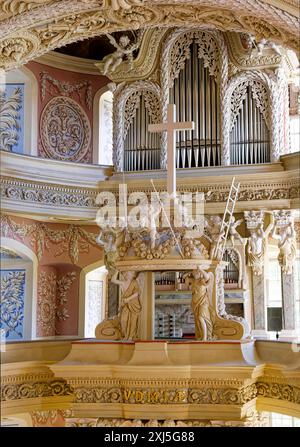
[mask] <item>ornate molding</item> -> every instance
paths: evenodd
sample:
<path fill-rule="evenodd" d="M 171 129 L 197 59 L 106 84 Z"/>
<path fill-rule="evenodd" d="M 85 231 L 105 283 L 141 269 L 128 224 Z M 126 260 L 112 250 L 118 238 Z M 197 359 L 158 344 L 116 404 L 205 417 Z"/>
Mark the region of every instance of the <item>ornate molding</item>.
<path fill-rule="evenodd" d="M 1 390 L 1 398 L 2 402 L 14 401 L 17 400 L 22 399 L 64 396 L 72 395 L 72 390 L 65 380 L 61 379 L 53 379 L 55 380 L 41 381 L 33 381 L 31 382 L 27 381 L 23 383 L 7 384 L 2 385 Z"/>
<path fill-rule="evenodd" d="M 1 195 L 4 209 L 4 200 L 13 204 L 19 203 L 27 204 L 32 210 L 32 204 L 37 204 L 39 208 L 43 205 L 52 209 L 59 207 L 82 210 L 88 210 L 93 217 L 97 209 L 96 198 L 99 191 L 98 189 L 69 188 L 64 186 L 21 181 L 4 177 L 1 180 Z M 277 181 L 273 180 L 262 182 L 257 181 L 242 183 L 239 194 L 239 201 L 244 202 L 278 200 L 287 200 L 298 199 L 300 192 L 299 182 L 297 178 L 294 179 Z M 206 203 L 221 203 L 226 202 L 229 190 L 229 186 L 216 184 L 197 185 L 196 182 L 192 186 L 188 185 L 178 185 L 178 192 L 198 192 L 200 187 L 204 194 Z M 149 200 L 153 191 L 149 187 L 145 187 L 141 185 L 139 189 L 147 194 Z M 115 186 L 114 188 L 108 189 L 115 194 L 118 200 L 118 191 Z M 128 194 L 137 190 L 133 187 L 128 187 Z M 164 187 L 157 187 L 158 192 L 164 191 Z"/>
<path fill-rule="evenodd" d="M 260 40 L 264 38 L 298 50 L 298 23 L 297 18 L 273 6 L 268 6 L 257 0 L 252 0 L 250 4 L 237 0 L 225 2 L 220 0 L 212 8 L 210 2 L 204 1 L 195 3 L 191 1 L 180 4 L 173 0 L 152 3 L 145 1 L 142 6 L 134 6 L 129 9 L 121 9 L 115 10 L 111 8 L 100 9 L 97 1 L 88 2 L 84 0 L 78 1 L 76 5 L 68 0 L 61 2 L 50 3 L 44 7 L 40 7 L 8 19 L 1 28 L 2 41 L 0 45 L 0 62 L 5 69 L 14 68 L 55 48 L 81 39 L 122 30 L 144 28 L 159 26 L 213 26 L 219 29 L 250 33 Z M 16 45 L 21 45 L 20 51 L 16 51 Z M 24 36 L 25 28 L 29 34 Z"/>

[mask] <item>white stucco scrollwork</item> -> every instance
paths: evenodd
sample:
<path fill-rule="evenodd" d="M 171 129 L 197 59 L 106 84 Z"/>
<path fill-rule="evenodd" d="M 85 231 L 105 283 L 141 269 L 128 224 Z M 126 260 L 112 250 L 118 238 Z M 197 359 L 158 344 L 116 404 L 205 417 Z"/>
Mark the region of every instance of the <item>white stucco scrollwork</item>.
<path fill-rule="evenodd" d="M 137 81 L 124 88 L 123 84 L 118 86 L 114 93 L 113 120 L 113 161 L 115 168 L 118 172 L 122 172 L 123 168 L 124 142 L 126 135 L 128 129 L 134 116 L 140 96 L 144 94 L 145 100 L 145 104 L 153 123 L 158 123 L 161 119 L 161 112 L 160 101 L 161 91 L 159 86 L 155 83 L 151 81 Z"/>

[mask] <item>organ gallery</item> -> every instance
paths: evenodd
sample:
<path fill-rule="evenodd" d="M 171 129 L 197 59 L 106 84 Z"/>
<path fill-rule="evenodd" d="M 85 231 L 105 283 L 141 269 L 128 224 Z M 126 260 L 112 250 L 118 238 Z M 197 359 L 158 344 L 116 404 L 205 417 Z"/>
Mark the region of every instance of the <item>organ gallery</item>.
<path fill-rule="evenodd" d="M 24 2 L 0 5 L 0 130 L 2 207 L 1 216 L 1 311 L 2 381 L 1 425 L 19 427 L 192 427 L 299 426 L 300 404 L 299 337 L 300 333 L 299 178 L 299 48 L 295 36 L 300 28 L 294 1 L 253 1 L 252 7 L 237 0 L 221 2 L 97 1 L 78 1 L 71 14 L 67 1 Z"/>

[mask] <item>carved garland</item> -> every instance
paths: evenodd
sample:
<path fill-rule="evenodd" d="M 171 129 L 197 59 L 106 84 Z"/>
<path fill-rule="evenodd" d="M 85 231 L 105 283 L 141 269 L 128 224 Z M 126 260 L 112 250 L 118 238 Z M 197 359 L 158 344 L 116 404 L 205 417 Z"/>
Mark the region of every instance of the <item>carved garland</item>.
<path fill-rule="evenodd" d="M 47 87 L 47 82 L 58 91 L 61 95 L 65 96 L 69 96 L 75 93 L 77 94 L 82 105 L 83 101 L 81 90 L 85 90 L 85 96 L 84 101 L 89 110 L 91 109 L 92 105 L 92 87 L 90 81 L 85 81 L 74 83 L 58 80 L 53 77 L 45 71 L 40 73 L 40 77 L 41 83 L 40 82 L 41 96 L 42 100 L 45 100 L 46 91 L 52 95 L 53 95 L 52 89 Z"/>
<path fill-rule="evenodd" d="M 113 118 L 113 139 L 114 143 L 113 145 L 114 151 L 113 156 L 113 160 L 116 170 L 119 172 L 123 170 L 123 157 L 124 149 L 123 144 L 128 130 L 134 116 L 139 103 L 139 99 L 141 95 L 145 95 L 145 104 L 154 124 L 161 120 L 161 111 L 159 99 L 160 97 L 160 89 L 158 85 L 150 81 L 137 81 L 124 88 L 124 85 L 119 86 L 114 93 Z"/>
<path fill-rule="evenodd" d="M 45 223 L 21 224 L 16 224 L 9 215 L 1 215 L 1 232 L 4 237 L 20 238 L 23 242 L 26 237 L 31 237 L 30 244 L 34 246 L 39 260 L 41 260 L 45 250 L 49 250 L 49 242 L 55 244 L 59 244 L 59 248 L 54 254 L 54 256 L 59 256 L 67 252 L 69 255 L 71 260 L 75 265 L 78 261 L 80 253 L 88 253 L 90 245 L 99 247 L 96 240 L 97 234 L 89 232 L 78 226 L 70 225 L 64 230 L 52 230 Z"/>

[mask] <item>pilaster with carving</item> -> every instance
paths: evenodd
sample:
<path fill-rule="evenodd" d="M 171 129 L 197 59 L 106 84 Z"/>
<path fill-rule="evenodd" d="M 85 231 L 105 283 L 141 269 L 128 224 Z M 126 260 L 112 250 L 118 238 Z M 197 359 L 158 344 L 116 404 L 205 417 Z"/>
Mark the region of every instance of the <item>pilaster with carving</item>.
<path fill-rule="evenodd" d="M 248 253 L 248 264 L 252 269 L 253 274 L 258 276 L 262 275 L 263 269 L 265 252 L 266 248 L 266 235 L 264 229 L 264 211 L 260 210 L 261 211 L 245 211 L 244 214 L 247 229 L 249 230 L 250 236 L 248 239 L 247 251 Z"/>
<path fill-rule="evenodd" d="M 273 211 L 273 218 L 274 224 L 271 233 L 272 238 L 278 241 L 279 252 L 278 259 L 281 269 L 282 297 L 283 313 L 283 331 L 280 336 L 294 335 L 296 327 L 295 315 L 296 305 L 295 280 L 296 239 L 296 232 L 294 226 L 294 215 L 293 210 L 281 210 L 277 211 Z"/>

